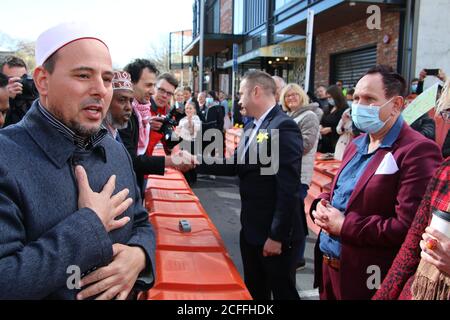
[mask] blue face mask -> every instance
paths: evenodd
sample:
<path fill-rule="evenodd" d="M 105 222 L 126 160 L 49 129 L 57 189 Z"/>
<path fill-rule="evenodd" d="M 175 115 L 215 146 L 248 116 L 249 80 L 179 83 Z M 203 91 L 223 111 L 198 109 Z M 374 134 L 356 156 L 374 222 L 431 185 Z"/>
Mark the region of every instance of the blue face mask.
<path fill-rule="evenodd" d="M 389 119 L 385 122 L 381 121 L 379 116 L 381 108 L 382 108 L 392 101 L 394 99 L 391 99 L 383 105 L 379 107 L 380 106 L 370 106 L 354 103 L 353 102 L 352 109 L 352 119 L 357 128 L 369 134 L 373 134 L 379 132 L 385 126 Z"/>
<path fill-rule="evenodd" d="M 214 99 L 212 98 L 206 98 L 206 105 L 208 106 L 212 106 L 213 102 L 214 104 Z"/>
<path fill-rule="evenodd" d="M 411 92 L 413 93 L 417 93 L 418 85 L 417 84 L 413 84 L 411 87 Z"/>

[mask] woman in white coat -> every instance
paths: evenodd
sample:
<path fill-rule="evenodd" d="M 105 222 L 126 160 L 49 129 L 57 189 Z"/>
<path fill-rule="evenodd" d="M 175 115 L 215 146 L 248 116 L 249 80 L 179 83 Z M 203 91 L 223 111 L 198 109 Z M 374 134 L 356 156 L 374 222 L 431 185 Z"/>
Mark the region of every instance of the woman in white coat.
<path fill-rule="evenodd" d="M 315 158 L 317 150 L 320 133 L 320 123 L 323 113 L 318 103 L 310 103 L 310 99 L 303 89 L 298 84 L 288 84 L 281 93 L 280 101 L 284 110 L 298 125 L 302 135 L 304 150 L 302 160 L 300 198 L 301 203 L 304 208 L 304 201 L 311 183 L 313 174 Z M 298 265 L 298 270 L 305 267 L 304 253 L 305 249 L 304 246 L 301 250 Z M 304 220 L 305 230 L 305 237 L 308 234 L 306 220 L 306 216 Z"/>

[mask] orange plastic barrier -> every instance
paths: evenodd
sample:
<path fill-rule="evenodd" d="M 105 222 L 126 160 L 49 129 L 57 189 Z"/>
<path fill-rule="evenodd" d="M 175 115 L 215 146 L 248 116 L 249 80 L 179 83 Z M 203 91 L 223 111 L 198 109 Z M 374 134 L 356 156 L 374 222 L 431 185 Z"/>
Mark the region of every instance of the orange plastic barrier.
<path fill-rule="evenodd" d="M 160 179 L 149 179 L 148 181 L 147 188 L 155 189 L 176 190 L 190 190 L 189 184 L 187 183 L 185 179 L 181 180 L 169 180 L 158 178 Z"/>
<path fill-rule="evenodd" d="M 167 180 L 182 180 L 184 179 L 184 175 L 180 172 L 174 169 L 169 168 L 165 170 L 165 172 L 164 176 L 156 175 L 150 175 L 149 174 L 148 179 Z"/>
<path fill-rule="evenodd" d="M 152 223 L 159 235 L 157 239 L 157 249 L 161 250 L 190 252 L 224 252 L 225 249 L 216 230 L 206 218 L 189 218 L 188 220 L 191 226 L 192 230 L 190 233 L 181 233 L 178 226 L 180 218 L 173 218 L 154 215 L 150 218 Z"/>
<path fill-rule="evenodd" d="M 148 292 L 139 295 L 139 300 L 251 300 L 252 298 L 236 268 L 228 254 L 219 233 L 180 172 L 168 169 L 165 176 L 149 176 L 145 202 L 149 213 L 149 217 L 155 229 L 156 237 L 156 278 L 154 288 Z M 187 220 L 190 230 L 183 230 L 179 228 L 180 220 Z M 161 153 L 162 149 L 156 149 L 155 154 Z"/>
<path fill-rule="evenodd" d="M 157 275 L 154 289 L 159 290 L 199 290 L 220 292 L 228 290 L 234 290 L 245 289 L 245 285 L 230 258 L 227 254 L 212 252 L 185 252 L 158 250 L 156 254 L 156 262 Z"/>
<path fill-rule="evenodd" d="M 153 300 L 250 300 L 249 295 L 246 291 L 241 289 L 237 290 L 206 291 L 197 289 L 191 290 L 186 289 L 184 290 L 162 290 L 154 289 L 149 292 L 148 299 Z"/>
<path fill-rule="evenodd" d="M 320 228 L 315 225 L 309 216 L 309 212 L 313 201 L 319 197 L 323 193 L 331 191 L 331 188 L 334 178 L 338 172 L 342 162 L 333 159 L 327 160 L 323 160 L 323 154 L 317 152 L 312 182 L 305 201 L 305 211 L 307 218 L 308 227 L 315 233 L 317 234 L 320 232 Z"/>
<path fill-rule="evenodd" d="M 146 203 L 147 203 L 146 207 L 149 208 L 151 207 L 151 200 L 159 200 L 177 202 L 184 202 L 199 201 L 197 197 L 189 190 L 174 190 L 154 189 L 148 189 L 147 192 Z"/>
<path fill-rule="evenodd" d="M 174 202 L 170 200 L 157 200 L 149 199 L 145 202 L 150 206 L 147 208 L 149 211 L 151 216 L 155 214 L 162 216 L 177 217 L 183 218 L 190 217 L 205 217 L 208 215 L 206 213 L 199 203 L 195 201 L 185 202 Z"/>

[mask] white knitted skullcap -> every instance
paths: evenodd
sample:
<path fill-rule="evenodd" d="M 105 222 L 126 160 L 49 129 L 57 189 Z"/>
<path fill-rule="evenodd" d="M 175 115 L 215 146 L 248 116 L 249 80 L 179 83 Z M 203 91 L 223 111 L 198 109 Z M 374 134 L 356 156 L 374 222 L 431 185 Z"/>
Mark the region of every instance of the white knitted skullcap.
<path fill-rule="evenodd" d="M 94 29 L 85 23 L 73 22 L 63 23 L 49 29 L 41 34 L 37 39 L 35 51 L 36 62 L 37 66 L 42 66 L 47 60 L 53 54 L 63 47 L 77 40 L 86 39 L 95 39 L 103 43 L 108 49 L 108 46 L 99 32 Z"/>

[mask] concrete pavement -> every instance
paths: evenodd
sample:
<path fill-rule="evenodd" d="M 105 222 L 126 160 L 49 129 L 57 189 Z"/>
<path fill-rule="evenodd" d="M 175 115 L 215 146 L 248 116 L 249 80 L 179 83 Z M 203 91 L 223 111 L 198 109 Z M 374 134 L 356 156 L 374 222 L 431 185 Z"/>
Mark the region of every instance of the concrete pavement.
<path fill-rule="evenodd" d="M 198 181 L 192 188 L 221 235 L 227 249 L 238 270 L 243 278 L 243 269 L 239 246 L 240 218 L 240 211 L 241 207 L 238 183 L 238 178 L 232 177 L 218 177 L 214 180 L 207 176 L 199 175 Z M 312 288 L 313 282 L 313 259 L 314 245 L 316 237 L 311 231 L 307 241 L 305 256 L 306 260 L 306 269 L 297 272 L 297 288 L 302 299 L 307 300 L 318 300 L 318 291 Z"/>

